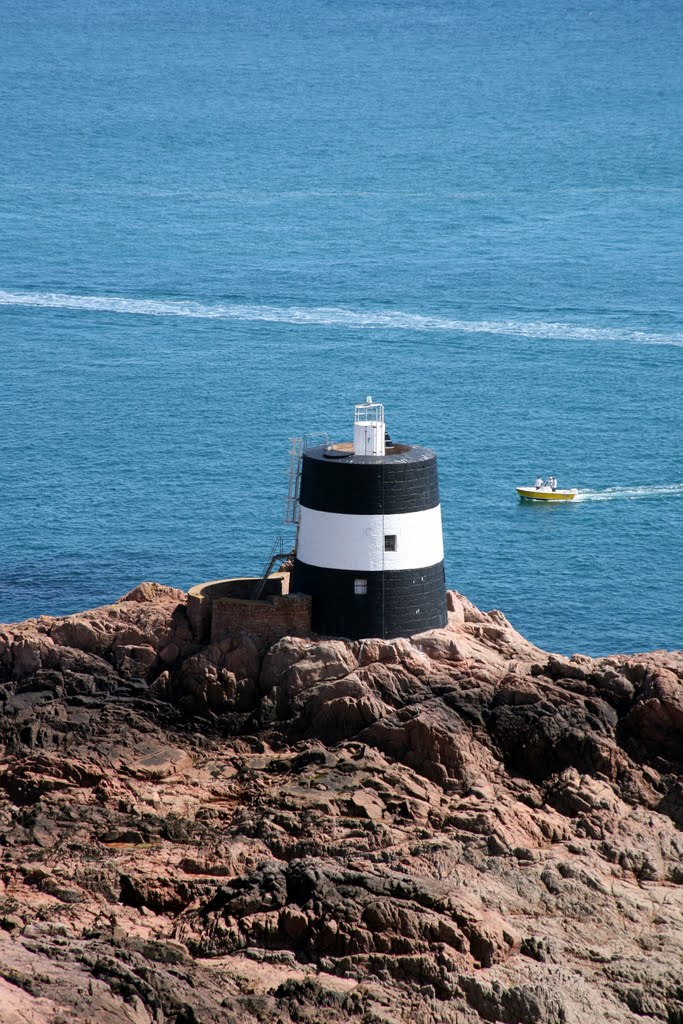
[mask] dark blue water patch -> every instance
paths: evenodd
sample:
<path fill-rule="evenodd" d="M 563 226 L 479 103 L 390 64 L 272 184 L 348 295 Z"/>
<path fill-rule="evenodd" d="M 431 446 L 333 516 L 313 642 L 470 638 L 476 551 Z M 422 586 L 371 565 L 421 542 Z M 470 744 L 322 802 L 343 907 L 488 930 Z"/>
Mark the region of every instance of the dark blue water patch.
<path fill-rule="evenodd" d="M 563 652 L 681 646 L 680 482 L 683 192 L 680 181 L 681 5 L 603 2 L 566 11 L 543 3 L 313 3 L 299 0 L 281 11 L 265 5 L 102 3 L 12 3 L 5 9 L 0 54 L 0 92 L 5 118 L 0 166 L 0 294 L 99 296 L 107 309 L 0 304 L 4 371 L 0 399 L 0 618 L 73 610 L 115 598 L 144 576 L 185 586 L 199 579 L 260 570 L 278 530 L 287 482 L 287 438 L 307 430 L 327 429 L 336 440 L 351 436 L 351 405 L 371 393 L 385 402 L 392 436 L 433 446 L 439 454 L 448 582 L 486 607 L 498 606 L 534 641 Z M 521 506 L 513 488 L 551 470 L 566 484 L 603 495 L 559 510 Z M 190 304 L 201 316 L 161 314 L 163 303 Z"/>

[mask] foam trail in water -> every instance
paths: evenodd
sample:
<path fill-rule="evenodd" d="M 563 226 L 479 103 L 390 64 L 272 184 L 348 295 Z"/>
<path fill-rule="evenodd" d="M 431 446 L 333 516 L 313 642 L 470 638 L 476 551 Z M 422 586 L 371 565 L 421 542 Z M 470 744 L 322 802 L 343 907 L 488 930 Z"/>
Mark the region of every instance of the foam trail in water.
<path fill-rule="evenodd" d="M 683 482 L 678 484 L 660 485 L 612 487 L 599 490 L 579 490 L 574 501 L 606 501 L 624 499 L 637 499 L 676 495 L 683 495 Z"/>
<path fill-rule="evenodd" d="M 683 332 L 656 333 L 640 330 L 592 327 L 558 322 L 503 320 L 468 321 L 436 316 L 428 316 L 399 311 L 380 311 L 364 312 L 334 307 L 283 307 L 249 304 L 221 304 L 209 305 L 191 301 L 140 299 L 112 296 L 84 296 L 60 293 L 39 293 L 0 291 L 0 305 L 76 310 L 158 316 L 169 316 L 240 321 L 258 321 L 345 327 L 352 329 L 398 329 L 419 332 L 449 331 L 470 334 L 481 333 L 538 339 L 601 341 L 624 341 L 633 343 L 683 346 Z"/>

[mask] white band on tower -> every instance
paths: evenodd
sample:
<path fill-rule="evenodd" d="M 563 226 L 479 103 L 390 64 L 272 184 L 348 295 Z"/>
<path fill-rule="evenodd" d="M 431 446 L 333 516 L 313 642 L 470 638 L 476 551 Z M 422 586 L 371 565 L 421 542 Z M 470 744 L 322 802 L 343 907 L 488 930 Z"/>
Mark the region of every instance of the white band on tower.
<path fill-rule="evenodd" d="M 302 505 L 300 509 L 299 544 L 296 557 L 303 563 L 335 570 L 378 571 L 411 570 L 432 566 L 442 561 L 444 556 L 440 506 L 417 512 L 376 515 L 355 515 L 316 511 Z"/>

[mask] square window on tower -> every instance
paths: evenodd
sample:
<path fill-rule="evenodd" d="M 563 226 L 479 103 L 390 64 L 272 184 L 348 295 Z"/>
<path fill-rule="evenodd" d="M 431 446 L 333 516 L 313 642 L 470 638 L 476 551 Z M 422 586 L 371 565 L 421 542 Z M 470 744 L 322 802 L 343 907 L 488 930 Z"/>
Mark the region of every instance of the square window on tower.
<path fill-rule="evenodd" d="M 354 594 L 358 596 L 367 594 L 367 578 L 354 578 Z"/>
<path fill-rule="evenodd" d="M 384 550 L 386 551 L 395 552 L 397 549 L 397 535 L 392 535 L 388 534 L 384 536 Z"/>

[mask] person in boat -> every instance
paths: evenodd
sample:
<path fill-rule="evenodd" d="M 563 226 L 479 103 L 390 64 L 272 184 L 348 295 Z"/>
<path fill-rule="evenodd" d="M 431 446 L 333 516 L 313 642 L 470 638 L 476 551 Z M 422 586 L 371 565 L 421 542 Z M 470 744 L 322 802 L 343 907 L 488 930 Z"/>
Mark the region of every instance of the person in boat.
<path fill-rule="evenodd" d="M 557 491 L 557 480 L 554 475 L 548 477 L 547 483 L 550 487 L 552 491 Z"/>
<path fill-rule="evenodd" d="M 534 486 L 536 490 L 539 490 L 543 485 L 543 481 L 540 475 L 537 475 Z"/>

